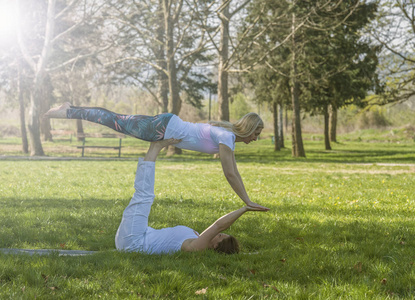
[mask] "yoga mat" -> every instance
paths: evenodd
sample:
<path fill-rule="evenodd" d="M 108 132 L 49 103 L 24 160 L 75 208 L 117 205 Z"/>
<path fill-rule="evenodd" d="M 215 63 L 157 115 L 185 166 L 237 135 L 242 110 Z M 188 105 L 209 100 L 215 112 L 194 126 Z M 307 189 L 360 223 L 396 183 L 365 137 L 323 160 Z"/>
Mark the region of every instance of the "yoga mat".
<path fill-rule="evenodd" d="M 0 248 L 0 252 L 2 253 L 9 254 L 14 254 L 45 255 L 49 255 L 54 253 L 58 253 L 60 257 L 61 256 L 81 256 L 90 255 L 96 253 L 98 252 L 96 251 L 92 251 L 74 250 L 70 250 L 48 249 L 26 249 L 4 248 Z"/>

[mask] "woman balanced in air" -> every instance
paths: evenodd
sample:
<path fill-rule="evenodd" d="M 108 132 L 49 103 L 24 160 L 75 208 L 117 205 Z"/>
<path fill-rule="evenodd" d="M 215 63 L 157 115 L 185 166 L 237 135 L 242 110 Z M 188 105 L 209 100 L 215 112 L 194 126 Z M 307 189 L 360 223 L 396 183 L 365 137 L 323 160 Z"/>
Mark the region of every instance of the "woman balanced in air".
<path fill-rule="evenodd" d="M 219 153 L 223 171 L 227 180 L 235 192 L 245 203 L 248 206 L 266 210 L 267 208 L 255 203 L 251 201 L 247 193 L 240 175 L 237 168 L 234 153 L 235 143 L 240 142 L 247 144 L 253 141 L 256 141 L 264 126 L 262 119 L 256 113 L 249 113 L 233 124 L 228 122 L 192 123 L 183 121 L 177 116 L 170 113 L 166 113 L 154 116 L 136 115 L 126 115 L 118 114 L 103 108 L 95 107 L 77 107 L 73 106 L 69 103 L 65 103 L 58 107 L 50 109 L 45 115 L 45 117 L 53 118 L 72 119 L 80 119 L 104 125 L 124 134 L 132 136 L 139 139 L 151 142 L 170 139 L 182 140 L 174 146 L 182 149 L 191 150 L 211 154 Z"/>

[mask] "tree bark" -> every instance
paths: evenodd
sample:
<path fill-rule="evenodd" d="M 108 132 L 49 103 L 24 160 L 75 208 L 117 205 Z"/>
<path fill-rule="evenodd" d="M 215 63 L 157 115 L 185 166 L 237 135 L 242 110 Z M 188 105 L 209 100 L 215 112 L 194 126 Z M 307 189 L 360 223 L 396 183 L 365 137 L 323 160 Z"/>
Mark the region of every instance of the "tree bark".
<path fill-rule="evenodd" d="M 40 100 L 41 102 L 40 95 L 40 87 L 42 83 L 42 76 L 37 76 L 34 81 L 34 85 L 30 97 L 30 109 L 28 127 L 30 139 L 30 156 L 44 156 L 44 153 L 40 137 L 40 124 L 39 120 L 41 116 L 40 115 Z"/>
<path fill-rule="evenodd" d="M 291 93 L 293 112 L 292 120 L 293 134 L 294 135 L 293 142 L 292 155 L 295 157 L 305 157 L 305 153 L 303 143 L 302 137 L 301 122 L 299 96 L 299 85 L 296 78 L 296 66 L 295 59 L 293 59 L 292 64 Z"/>
<path fill-rule="evenodd" d="M 291 93 L 293 112 L 293 131 L 294 137 L 293 142 L 292 155 L 295 157 L 306 157 L 303 144 L 301 126 L 299 91 L 299 84 L 297 80 L 297 75 L 296 52 L 296 46 L 295 33 L 294 33 L 296 26 L 295 27 L 296 20 L 294 12 L 292 15 L 292 54 L 291 61 Z"/>
<path fill-rule="evenodd" d="M 169 111 L 174 114 L 178 115 L 181 109 L 181 102 L 177 78 L 177 69 L 174 55 L 175 55 L 173 30 L 174 28 L 173 19 L 171 14 L 170 1 L 168 0 L 164 0 L 164 21 L 166 36 L 166 45 L 167 67 L 169 90 Z"/>
<path fill-rule="evenodd" d="M 276 102 L 273 102 L 273 112 L 274 138 L 274 151 L 280 151 L 280 144 L 278 120 L 278 107 Z"/>
<path fill-rule="evenodd" d="M 162 105 L 161 109 L 163 114 L 164 113 L 168 112 L 169 94 L 169 86 L 168 77 L 163 70 L 167 70 L 167 67 L 165 51 L 165 29 L 163 9 L 163 5 L 162 0 L 159 0 L 159 5 L 160 9 L 158 11 L 158 17 L 159 21 L 157 25 L 157 29 L 156 33 L 157 37 L 157 41 L 160 43 L 157 47 L 155 53 L 157 60 L 157 64 L 161 70 L 157 70 L 158 78 L 158 87 L 157 96 L 159 101 Z"/>
<path fill-rule="evenodd" d="M 229 20 L 230 16 L 229 9 L 229 2 L 231 1 L 222 0 L 221 5 L 224 9 L 219 13 L 219 17 L 221 21 L 220 38 L 219 58 L 218 73 L 218 92 L 219 112 L 219 116 L 220 120 L 229 121 L 229 106 L 228 83 L 228 77 L 227 64 L 229 57 Z"/>
<path fill-rule="evenodd" d="M 169 111 L 174 114 L 179 115 L 181 108 L 181 101 L 179 93 L 179 88 L 177 78 L 177 69 L 175 60 L 174 55 L 175 55 L 173 29 L 174 25 L 173 20 L 170 9 L 170 4 L 171 4 L 169 0 L 163 0 L 164 22 L 166 37 L 165 45 L 166 45 L 167 68 L 169 89 Z M 182 153 L 181 149 L 173 146 L 169 146 L 167 153 L 168 156 L 175 154 L 180 154 Z"/>
<path fill-rule="evenodd" d="M 292 146 L 292 156 L 295 157 L 297 156 L 297 148 L 295 147 L 296 143 L 295 127 L 294 120 L 293 118 L 291 125 L 291 130 Z"/>
<path fill-rule="evenodd" d="M 332 150 L 331 148 L 329 136 L 329 110 L 328 106 L 325 106 L 324 111 L 324 133 L 325 149 L 328 150 Z"/>
<path fill-rule="evenodd" d="M 330 108 L 330 141 L 333 142 L 337 142 L 337 107 L 336 107 L 333 105 L 331 105 Z"/>
<path fill-rule="evenodd" d="M 22 140 L 22 149 L 23 153 L 29 153 L 29 149 L 28 142 L 26 127 L 25 120 L 25 113 L 24 98 L 24 94 L 23 81 L 21 72 L 21 66 L 19 62 L 18 69 L 18 80 L 17 85 L 18 95 L 20 118 L 20 128 Z"/>
<path fill-rule="evenodd" d="M 42 118 L 43 114 L 47 112 L 50 108 L 51 101 L 53 90 L 52 84 L 49 75 L 45 74 L 45 77 L 43 81 L 43 86 L 42 84 L 40 95 L 41 93 L 40 110 L 40 129 L 45 141 L 52 141 L 51 127 L 49 118 Z"/>
<path fill-rule="evenodd" d="M 83 123 L 81 119 L 77 119 L 76 122 L 76 132 L 77 140 L 83 142 L 85 141 L 85 134 L 84 132 Z M 69 102 L 76 106 L 81 106 L 80 99 L 76 98 L 72 98 Z M 73 91 L 72 84 L 70 84 L 71 95 L 73 95 Z"/>
<path fill-rule="evenodd" d="M 281 148 L 285 148 L 284 141 L 284 130 L 283 113 L 283 107 L 279 102 L 278 107 L 279 115 L 278 120 L 279 124 L 278 129 L 279 127 L 279 143 L 280 141 L 279 147 Z"/>

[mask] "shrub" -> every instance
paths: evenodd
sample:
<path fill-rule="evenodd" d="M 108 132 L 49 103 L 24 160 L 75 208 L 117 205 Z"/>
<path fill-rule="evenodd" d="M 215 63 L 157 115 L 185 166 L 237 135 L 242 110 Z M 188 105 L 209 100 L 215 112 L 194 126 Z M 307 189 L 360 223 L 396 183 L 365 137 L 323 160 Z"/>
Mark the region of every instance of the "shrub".
<path fill-rule="evenodd" d="M 391 122 L 386 118 L 384 109 L 376 106 L 374 106 L 369 109 L 362 112 L 358 120 L 358 126 L 360 129 L 375 128 L 382 127 L 386 127 L 391 125 Z"/>

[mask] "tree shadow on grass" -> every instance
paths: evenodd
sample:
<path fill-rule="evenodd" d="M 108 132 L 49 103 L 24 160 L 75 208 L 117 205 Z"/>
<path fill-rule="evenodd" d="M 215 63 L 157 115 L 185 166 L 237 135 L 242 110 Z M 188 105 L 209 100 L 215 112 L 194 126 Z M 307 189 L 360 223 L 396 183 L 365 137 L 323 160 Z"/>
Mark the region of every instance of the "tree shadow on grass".
<path fill-rule="evenodd" d="M 256 294 L 260 297 L 272 293 L 277 294 L 272 285 L 284 295 L 294 295 L 291 289 L 303 291 L 304 295 L 318 295 L 320 291 L 328 293 L 339 287 L 347 297 L 357 285 L 364 293 L 369 290 L 375 295 L 384 296 L 387 291 L 403 297 L 408 296 L 413 292 L 408 282 L 411 278 L 411 263 L 414 259 L 412 251 L 414 247 L 413 228 L 408 215 L 402 215 L 402 221 L 389 219 L 388 215 L 398 214 L 398 210 L 388 212 L 372 210 L 369 217 L 347 209 L 322 210 L 320 206 L 307 206 L 305 216 L 300 210 L 300 205 L 272 206 L 273 212 L 261 214 L 252 213 L 248 218 L 244 216 L 230 229 L 241 241 L 243 253 L 232 256 L 221 255 L 210 251 L 198 253 L 177 253 L 173 255 L 152 255 L 106 251 L 87 257 L 70 258 L 54 256 L 44 258 L 7 256 L 0 254 L 1 260 L 8 259 L 8 266 L 3 269 L 0 279 L 4 282 L 20 282 L 19 272 L 12 272 L 15 267 L 23 263 L 31 269 L 34 281 L 39 274 L 39 285 L 45 284 L 40 273 L 54 278 L 56 286 L 64 285 L 66 280 L 98 282 L 101 290 L 110 294 L 116 290 L 118 297 L 132 290 L 144 297 L 174 295 L 192 298 L 199 289 L 208 287 L 212 297 L 216 291 L 224 296 L 229 288 L 234 295 Z M 48 208 L 48 218 L 43 218 L 44 214 L 28 215 L 30 225 L 37 230 L 27 230 L 28 224 L 24 218 L 16 218 L 12 214 L 1 222 L 8 225 L 8 229 L 1 232 L 2 249 L 7 246 L 3 239 L 10 231 L 15 230 L 14 240 L 26 241 L 29 246 L 41 239 L 52 239 L 58 236 L 72 237 L 76 240 L 86 240 L 83 250 L 113 250 L 109 244 L 102 248 L 96 248 L 90 240 L 94 236 L 99 237 L 95 240 L 105 245 L 107 240 L 112 241 L 124 208 L 130 199 L 121 199 L 116 212 L 109 213 L 110 209 L 99 204 L 99 199 L 89 199 L 75 205 L 79 200 L 74 199 L 47 202 L 43 199 L 32 199 L 35 204 L 31 206 L 36 212 Z M 156 199 L 161 207 L 173 207 L 166 213 L 181 217 L 172 226 L 189 222 L 201 227 L 206 227 L 224 211 L 232 211 L 231 204 L 220 211 L 212 206 L 211 202 L 172 198 Z M 101 278 L 111 278 L 122 281 L 123 290 L 116 289 L 116 282 L 110 281 L 104 284 Z M 103 227 L 112 234 L 100 236 L 98 231 Z M 70 215 L 65 212 L 70 206 L 78 213 Z M 152 217 L 164 217 L 161 208 Z M 54 226 L 44 226 L 46 219 Z M 199 207 L 196 213 L 191 212 L 195 205 Z M 6 203 L 16 199 L 5 199 Z M 40 235 L 46 231 L 51 235 Z M 384 278 L 389 284 L 382 284 Z M 58 293 L 69 290 L 59 289 Z"/>
<path fill-rule="evenodd" d="M 114 237 L 122 217 L 122 213 L 129 202 L 130 198 L 114 200 L 90 199 L 61 199 L 47 200 L 40 198 L 26 199 L 20 202 L 13 198 L 2 198 L 4 216 L 0 222 L 0 226 L 4 229 L 0 232 L 0 248 L 20 248 L 24 245 L 31 245 L 35 248 L 43 247 L 54 249 L 96 250 L 115 249 Z M 173 227 L 179 225 L 185 225 L 201 232 L 214 222 L 219 217 L 235 209 L 233 205 L 222 205 L 221 210 L 217 210 L 209 200 L 199 201 L 188 198 L 184 199 L 180 197 L 166 197 L 160 198 L 156 197 L 149 218 L 149 225 L 157 229 L 165 227 Z"/>
<path fill-rule="evenodd" d="M 291 156 L 291 151 L 287 149 L 284 149 L 280 152 L 275 152 L 262 150 L 252 151 L 247 150 L 240 153 L 236 153 L 236 160 L 239 162 L 295 162 L 322 163 L 378 163 L 382 162 L 407 163 L 413 163 L 415 160 L 415 149 L 408 149 L 408 151 L 397 150 L 379 149 L 378 150 L 370 149 L 366 150 L 362 149 L 351 149 L 327 151 L 311 149 L 306 151 L 306 158 L 295 158 Z"/>

